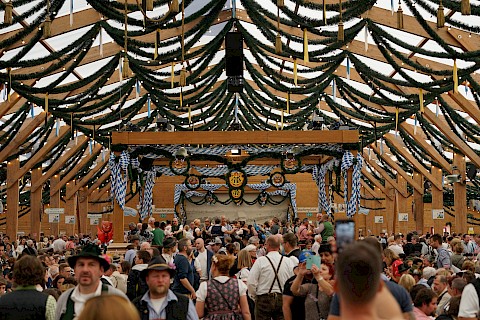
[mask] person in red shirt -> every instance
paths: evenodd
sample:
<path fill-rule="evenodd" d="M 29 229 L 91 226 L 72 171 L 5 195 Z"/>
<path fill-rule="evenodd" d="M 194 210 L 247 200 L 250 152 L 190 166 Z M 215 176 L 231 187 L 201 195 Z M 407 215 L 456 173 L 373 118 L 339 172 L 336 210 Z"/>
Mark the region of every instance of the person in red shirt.
<path fill-rule="evenodd" d="M 400 280 L 401 275 L 399 271 L 399 266 L 404 263 L 402 261 L 396 253 L 390 249 L 386 248 L 383 252 L 383 261 L 386 263 L 387 267 L 385 270 L 385 274 L 398 284 L 399 278 Z"/>

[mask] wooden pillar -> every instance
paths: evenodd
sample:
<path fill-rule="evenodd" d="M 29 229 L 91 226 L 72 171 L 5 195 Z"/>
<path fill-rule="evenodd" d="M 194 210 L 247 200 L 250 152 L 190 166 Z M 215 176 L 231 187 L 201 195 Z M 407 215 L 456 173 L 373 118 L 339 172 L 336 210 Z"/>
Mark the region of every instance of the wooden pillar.
<path fill-rule="evenodd" d="M 466 163 L 464 155 L 455 153 L 453 160 L 453 165 L 457 167 L 457 170 L 454 170 L 454 174 L 461 174 L 461 182 L 454 183 L 454 198 L 455 220 L 455 232 L 460 233 L 465 233 L 468 231 L 467 224 L 466 192 Z"/>
<path fill-rule="evenodd" d="M 124 213 L 120 206 L 118 204 L 116 200 L 113 201 L 114 204 L 113 219 L 113 231 L 114 229 L 113 239 L 115 243 L 123 243 L 124 241 L 124 233 L 123 235 L 124 227 Z"/>
<path fill-rule="evenodd" d="M 58 190 L 58 191 L 52 194 L 51 192 L 50 197 L 50 207 L 55 208 L 59 208 L 61 207 L 60 198 L 60 190 Z M 60 176 L 59 174 L 55 174 L 50 180 L 50 190 L 51 190 L 55 189 L 60 182 Z M 51 233 L 51 235 L 58 236 L 59 234 L 59 228 L 58 223 L 50 223 Z"/>
<path fill-rule="evenodd" d="M 404 214 L 410 212 L 410 207 L 408 199 L 402 195 L 402 193 L 407 194 L 407 183 L 405 179 L 401 175 L 397 175 L 397 181 L 399 188 L 399 192 L 397 192 L 397 199 L 398 211 L 395 217 L 395 223 L 397 223 L 398 228 L 396 228 L 397 232 L 402 232 L 405 236 L 409 230 L 408 226 L 408 222 L 403 221 L 399 221 L 399 212 Z M 412 217 L 409 213 L 409 221 Z"/>
<path fill-rule="evenodd" d="M 76 194 L 75 194 L 68 199 L 65 199 L 65 215 L 75 215 L 76 217 L 77 201 L 77 196 Z M 66 184 L 66 194 L 70 194 L 75 187 L 75 180 Z M 75 232 L 75 225 L 77 224 L 69 225 L 71 224 L 65 225 L 65 226 L 67 234 L 73 235 Z"/>
<path fill-rule="evenodd" d="M 424 209 L 423 194 L 414 189 L 413 199 L 414 203 L 412 214 L 413 217 L 411 218 L 415 220 L 415 230 L 420 234 L 424 234 Z M 413 177 L 415 182 L 423 186 L 424 182 L 423 180 L 424 178 L 422 174 L 416 172 Z M 440 170 L 441 174 L 441 169 L 436 168 L 432 165 L 432 172 Z"/>
<path fill-rule="evenodd" d="M 8 162 L 7 165 L 7 204 L 6 227 L 6 234 L 10 237 L 11 241 L 15 241 L 17 237 L 18 225 L 19 198 L 19 180 L 15 178 L 11 178 L 16 175 L 20 168 L 20 164 L 19 159 L 15 159 Z"/>
<path fill-rule="evenodd" d="M 78 204 L 79 206 L 78 211 L 78 215 L 77 217 L 79 224 L 77 223 L 80 227 L 79 233 L 84 233 L 88 232 L 89 222 L 87 218 L 87 215 L 90 208 L 89 209 L 89 204 L 88 202 L 89 198 L 87 194 L 88 189 L 87 187 L 83 187 L 79 190 L 78 199 Z"/>
<path fill-rule="evenodd" d="M 431 206 L 432 210 L 439 209 L 443 209 L 443 190 L 439 190 L 434 186 L 431 187 L 432 199 L 432 204 Z M 439 233 L 442 234 L 442 230 L 446 220 L 433 219 L 433 224 L 432 224 L 435 229 L 435 233 Z M 431 171 L 433 177 L 436 179 L 441 181 L 442 177 L 442 170 L 438 168 L 434 168 L 436 169 Z M 430 225 L 423 226 L 423 233 L 430 231 Z M 427 213 L 432 217 L 432 211 Z"/>
<path fill-rule="evenodd" d="M 37 188 L 35 191 L 31 192 L 30 197 L 30 232 L 33 238 L 38 241 L 40 240 L 39 236 L 41 231 L 41 218 L 43 213 L 42 210 L 42 188 Z M 32 185 L 34 184 L 42 178 L 42 169 L 43 168 L 40 167 L 32 169 L 31 177 Z"/>
<path fill-rule="evenodd" d="M 395 198 L 394 196 L 392 201 L 387 195 L 385 195 L 385 204 L 384 225 L 386 225 L 388 234 L 389 235 L 396 231 L 394 226 L 395 220 Z M 391 184 L 387 181 L 385 181 L 385 189 L 389 194 L 390 195 L 394 194 L 394 190 Z"/>

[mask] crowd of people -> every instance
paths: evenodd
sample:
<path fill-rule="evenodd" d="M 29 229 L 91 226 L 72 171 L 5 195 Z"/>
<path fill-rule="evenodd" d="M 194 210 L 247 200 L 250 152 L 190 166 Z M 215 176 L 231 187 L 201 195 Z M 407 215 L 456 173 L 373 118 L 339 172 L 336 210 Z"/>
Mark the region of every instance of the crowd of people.
<path fill-rule="evenodd" d="M 415 233 L 371 236 L 359 239 L 338 253 L 334 225 L 328 215 L 317 214 L 315 221 L 297 219 L 291 223 L 274 218 L 262 224 L 247 225 L 244 221 L 229 221 L 223 216 L 215 219 L 195 220 L 183 226 L 175 217 L 172 221 L 160 222 L 151 217 L 147 223 L 130 224 L 125 236 L 126 252 L 109 252 L 98 240 L 87 235 L 60 236 L 55 238 L 44 237 L 38 242 L 28 237 L 14 239 L 4 236 L 0 245 L 0 259 L 3 275 L 0 279 L 0 319 L 99 319 L 107 316 L 122 319 L 247 319 L 331 319 L 462 319 L 477 319 L 480 314 L 480 284 L 477 257 L 480 252 L 480 236 L 464 234 L 419 234 Z"/>

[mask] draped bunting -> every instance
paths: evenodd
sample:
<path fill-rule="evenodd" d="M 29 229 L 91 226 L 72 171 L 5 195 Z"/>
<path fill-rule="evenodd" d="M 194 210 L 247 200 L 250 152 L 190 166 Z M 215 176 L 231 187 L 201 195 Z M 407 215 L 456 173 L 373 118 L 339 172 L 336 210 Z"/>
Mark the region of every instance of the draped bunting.
<path fill-rule="evenodd" d="M 232 149 L 238 149 L 245 150 L 248 154 L 253 155 L 261 153 L 278 152 L 285 152 L 292 148 L 290 145 L 275 145 L 267 146 L 245 145 L 228 145 L 205 147 L 184 146 L 176 145 L 166 145 L 162 146 L 152 146 L 148 149 L 154 149 L 160 151 L 165 151 L 173 155 L 181 147 L 185 147 L 189 154 L 204 155 L 216 155 L 223 156 Z M 325 144 L 316 146 L 315 149 L 318 150 L 318 154 L 325 153 L 336 153 L 338 157 L 342 156 L 344 152 L 343 147 L 337 144 Z M 145 157 L 152 158 L 165 158 L 152 152 L 153 153 L 144 154 Z M 311 146 L 298 146 L 298 154 L 299 153 L 312 148 Z M 134 152 L 142 149 L 142 147 L 133 147 L 131 152 Z"/>
<path fill-rule="evenodd" d="M 154 171 L 148 171 L 146 175 L 146 179 L 143 197 L 142 196 L 143 200 L 141 203 L 140 214 L 141 219 L 145 219 L 148 216 L 152 214 L 153 192 L 153 188 L 155 184 L 155 177 L 156 175 Z"/>
<path fill-rule="evenodd" d="M 265 189 L 271 188 L 271 185 L 266 183 L 261 183 L 259 184 L 247 184 L 246 186 L 252 189 L 257 190 L 264 190 L 266 191 L 268 195 L 273 196 L 277 195 L 286 196 L 289 191 L 290 193 L 290 200 L 292 209 L 294 214 L 293 218 L 297 218 L 296 191 L 296 184 L 292 183 L 287 183 L 282 186 L 276 190 L 270 192 Z M 183 192 L 187 198 L 195 197 L 203 197 L 205 194 L 197 190 L 193 191 L 187 188 L 186 184 L 175 184 L 174 199 L 175 206 L 179 205 L 180 198 Z M 223 187 L 228 187 L 224 184 L 201 184 L 198 190 L 200 189 L 214 193 L 217 190 Z M 287 217 L 288 221 L 291 221 L 292 218 L 288 212 Z"/>
<path fill-rule="evenodd" d="M 346 151 L 342 159 L 342 163 L 341 167 L 342 173 L 344 180 L 344 199 L 347 206 L 346 213 L 347 213 L 347 217 L 351 218 L 356 213 L 357 207 L 360 203 L 360 189 L 361 169 L 363 165 L 363 159 L 359 152 L 357 155 L 356 162 L 355 163 L 353 154 L 349 151 Z M 348 186 L 347 171 L 353 167 L 352 184 L 352 190 L 351 195 L 349 200 L 348 198 Z"/>
<path fill-rule="evenodd" d="M 114 154 L 112 153 L 111 153 L 108 164 L 111 174 L 111 189 L 112 197 L 117 200 L 117 203 L 120 203 L 118 199 L 118 188 L 120 173 L 120 165 L 114 160 L 116 159 Z"/>
<path fill-rule="evenodd" d="M 125 202 L 126 192 L 128 180 L 128 176 L 127 171 L 130 160 L 130 156 L 127 151 L 123 151 L 120 156 L 119 165 L 119 169 L 121 169 L 117 171 L 117 178 L 116 195 L 117 201 L 120 207 L 124 210 Z M 122 176 L 122 171 L 124 172 L 124 176 Z"/>
<path fill-rule="evenodd" d="M 340 160 L 334 159 L 322 165 L 317 165 L 313 167 L 312 176 L 313 180 L 314 180 L 318 187 L 318 209 L 325 211 L 329 216 L 331 213 L 331 207 L 333 200 L 330 195 L 327 197 L 326 189 L 325 178 L 327 171 L 332 171 L 334 166 L 338 166 Z M 329 195 L 333 192 L 331 185 L 329 189 Z"/>
<path fill-rule="evenodd" d="M 229 171 L 227 167 L 204 167 L 192 166 L 192 168 L 198 171 L 202 175 L 206 177 L 224 177 Z M 273 170 L 279 166 L 262 166 L 250 165 L 252 166 L 247 166 L 243 169 L 248 176 L 254 176 L 258 175 L 262 176 L 269 175 Z M 175 174 L 171 171 L 169 167 L 164 167 L 154 166 L 155 171 L 167 176 L 175 176 Z M 305 172 L 309 171 L 313 169 L 314 165 L 302 165 L 299 172 Z"/>

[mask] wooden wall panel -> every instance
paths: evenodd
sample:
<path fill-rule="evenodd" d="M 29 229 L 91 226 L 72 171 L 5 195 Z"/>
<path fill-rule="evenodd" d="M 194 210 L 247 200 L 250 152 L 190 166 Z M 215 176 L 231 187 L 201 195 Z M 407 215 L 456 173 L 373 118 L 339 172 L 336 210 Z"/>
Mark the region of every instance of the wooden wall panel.
<path fill-rule="evenodd" d="M 361 228 L 364 236 L 371 234 L 378 235 L 382 230 L 386 230 L 390 233 L 392 232 L 394 219 L 396 220 L 396 232 L 404 233 L 417 229 L 416 223 L 413 217 L 412 210 L 413 195 L 408 198 L 399 200 L 400 211 L 410 214 L 408 223 L 398 223 L 398 216 L 394 216 L 394 200 L 384 200 L 380 202 L 375 200 L 363 200 L 364 205 L 370 208 L 386 208 L 381 210 L 371 210 L 367 216 L 360 215 L 355 218 L 357 230 Z M 297 184 L 297 207 L 317 207 L 317 187 L 311 178 L 311 174 L 306 173 L 286 176 L 289 181 Z M 157 179 L 154 191 L 154 205 L 158 208 L 173 208 L 174 184 L 183 183 L 183 177 L 162 176 Z M 455 219 L 446 214 L 444 220 L 432 220 L 432 208 L 442 207 L 444 196 L 440 193 L 434 195 L 434 204 L 424 204 L 422 233 L 430 231 L 430 227 L 434 226 L 436 232 L 441 232 L 447 222 L 452 222 L 455 232 Z M 57 230 L 71 232 L 71 226 L 66 226 L 63 218 L 58 225 L 48 224 L 48 216 L 42 213 L 41 232 L 51 236 Z M 19 219 L 19 231 L 30 234 L 30 214 Z M 88 204 L 88 211 L 99 212 L 109 203 Z M 92 235 L 96 234 L 96 226 L 91 226 L 90 221 L 86 218 L 86 231 Z M 138 217 L 124 217 L 124 227 L 126 230 L 129 222 L 138 222 Z M 249 183 L 257 183 L 264 181 L 267 177 L 251 177 Z M 126 206 L 136 208 L 138 201 L 138 197 L 134 197 Z M 374 223 L 375 215 L 382 215 L 385 220 L 383 224 Z M 346 219 L 345 213 L 335 213 L 335 219 Z M 221 179 L 208 179 L 212 183 L 222 183 Z M 339 203 L 345 202 L 337 195 L 334 202 Z M 104 219 L 112 221 L 114 215 L 106 215 Z M 476 233 L 480 233 L 480 226 L 473 226 Z M 161 220 L 159 214 L 153 215 L 157 220 Z M 81 215 L 86 215 L 86 210 L 80 210 Z M 4 233 L 6 228 L 4 224 L 0 229 Z M 109 195 L 105 193 L 101 199 L 106 199 Z M 372 197 L 367 191 L 365 197 Z M 375 192 L 381 192 L 376 187 Z M 97 191 L 93 191 L 92 198 Z M 64 203 L 59 200 L 58 205 Z M 52 203 L 50 207 L 57 205 Z M 441 171 L 436 174 L 441 174 Z"/>

